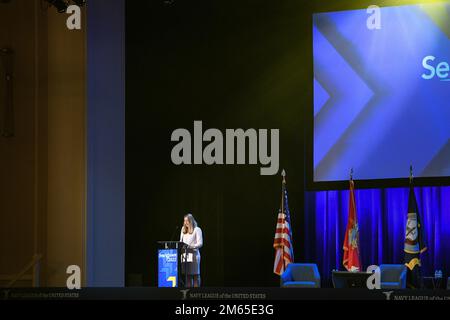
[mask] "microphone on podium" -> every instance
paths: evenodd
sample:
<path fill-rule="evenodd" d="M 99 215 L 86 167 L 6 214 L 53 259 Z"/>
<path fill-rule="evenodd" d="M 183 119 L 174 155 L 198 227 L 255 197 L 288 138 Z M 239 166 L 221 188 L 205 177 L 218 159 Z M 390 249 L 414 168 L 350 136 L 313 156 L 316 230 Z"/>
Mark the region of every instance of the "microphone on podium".
<path fill-rule="evenodd" d="M 179 230 L 179 226 L 177 226 L 179 225 L 175 226 L 175 228 L 170 239 L 170 241 L 173 241 L 176 234 L 176 231 Z"/>

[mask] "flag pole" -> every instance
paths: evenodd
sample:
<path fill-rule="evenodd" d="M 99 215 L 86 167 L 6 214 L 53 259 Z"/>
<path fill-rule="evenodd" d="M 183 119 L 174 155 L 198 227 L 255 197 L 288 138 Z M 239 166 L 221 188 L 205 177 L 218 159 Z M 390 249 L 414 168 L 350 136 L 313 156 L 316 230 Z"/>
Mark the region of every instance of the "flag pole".
<path fill-rule="evenodd" d="M 282 178 L 282 192 L 281 203 L 280 207 L 283 213 L 284 211 L 284 191 L 286 183 L 286 171 L 283 169 L 281 174 Z"/>
<path fill-rule="evenodd" d="M 409 180 L 411 186 L 413 179 L 413 167 L 411 162 L 410 167 L 410 169 Z"/>

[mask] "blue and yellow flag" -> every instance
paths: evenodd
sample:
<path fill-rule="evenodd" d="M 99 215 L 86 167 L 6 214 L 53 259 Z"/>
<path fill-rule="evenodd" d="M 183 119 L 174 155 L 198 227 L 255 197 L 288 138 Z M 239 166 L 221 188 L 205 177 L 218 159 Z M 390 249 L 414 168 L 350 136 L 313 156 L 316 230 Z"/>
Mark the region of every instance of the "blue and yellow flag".
<path fill-rule="evenodd" d="M 408 211 L 404 248 L 405 256 L 405 264 L 407 268 L 407 286 L 410 288 L 420 288 L 420 269 L 421 263 L 419 255 L 427 249 L 424 240 L 424 230 L 418 209 L 413 186 L 410 184 Z"/>

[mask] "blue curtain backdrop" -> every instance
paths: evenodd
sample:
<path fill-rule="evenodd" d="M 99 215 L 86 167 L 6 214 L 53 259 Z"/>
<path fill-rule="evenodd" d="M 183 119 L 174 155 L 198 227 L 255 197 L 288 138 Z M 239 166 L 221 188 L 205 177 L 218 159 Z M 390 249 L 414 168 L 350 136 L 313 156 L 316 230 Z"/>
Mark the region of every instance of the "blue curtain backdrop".
<path fill-rule="evenodd" d="M 360 252 L 364 270 L 371 264 L 394 263 L 403 263 L 403 247 L 408 207 L 408 188 L 394 188 L 390 189 L 369 189 L 355 190 L 356 206 L 360 232 Z M 342 259 L 344 234 L 346 229 L 348 213 L 349 190 L 344 191 L 324 191 L 307 193 L 306 209 L 309 214 L 305 214 L 305 256 L 306 260 L 317 263 L 322 277 L 324 286 L 331 286 L 331 273 L 334 269 L 343 270 Z M 426 243 L 428 249 L 422 256 L 422 276 L 433 276 L 436 269 L 442 270 L 445 276 L 450 276 L 450 187 L 422 187 L 415 189 L 416 198 L 424 227 Z"/>

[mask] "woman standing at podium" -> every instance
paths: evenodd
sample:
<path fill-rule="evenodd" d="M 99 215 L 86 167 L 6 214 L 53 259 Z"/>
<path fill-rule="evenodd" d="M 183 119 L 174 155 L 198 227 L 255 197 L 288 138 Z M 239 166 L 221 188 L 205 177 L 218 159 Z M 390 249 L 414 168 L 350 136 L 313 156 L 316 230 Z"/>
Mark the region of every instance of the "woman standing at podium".
<path fill-rule="evenodd" d="M 200 253 L 199 249 L 203 246 L 202 230 L 198 227 L 197 223 L 192 214 L 188 214 L 184 216 L 184 221 L 180 237 L 180 242 L 187 244 L 187 255 L 182 254 L 181 265 L 182 274 L 186 276 L 183 279 L 187 278 L 187 283 L 184 285 L 187 287 L 200 287 Z"/>

